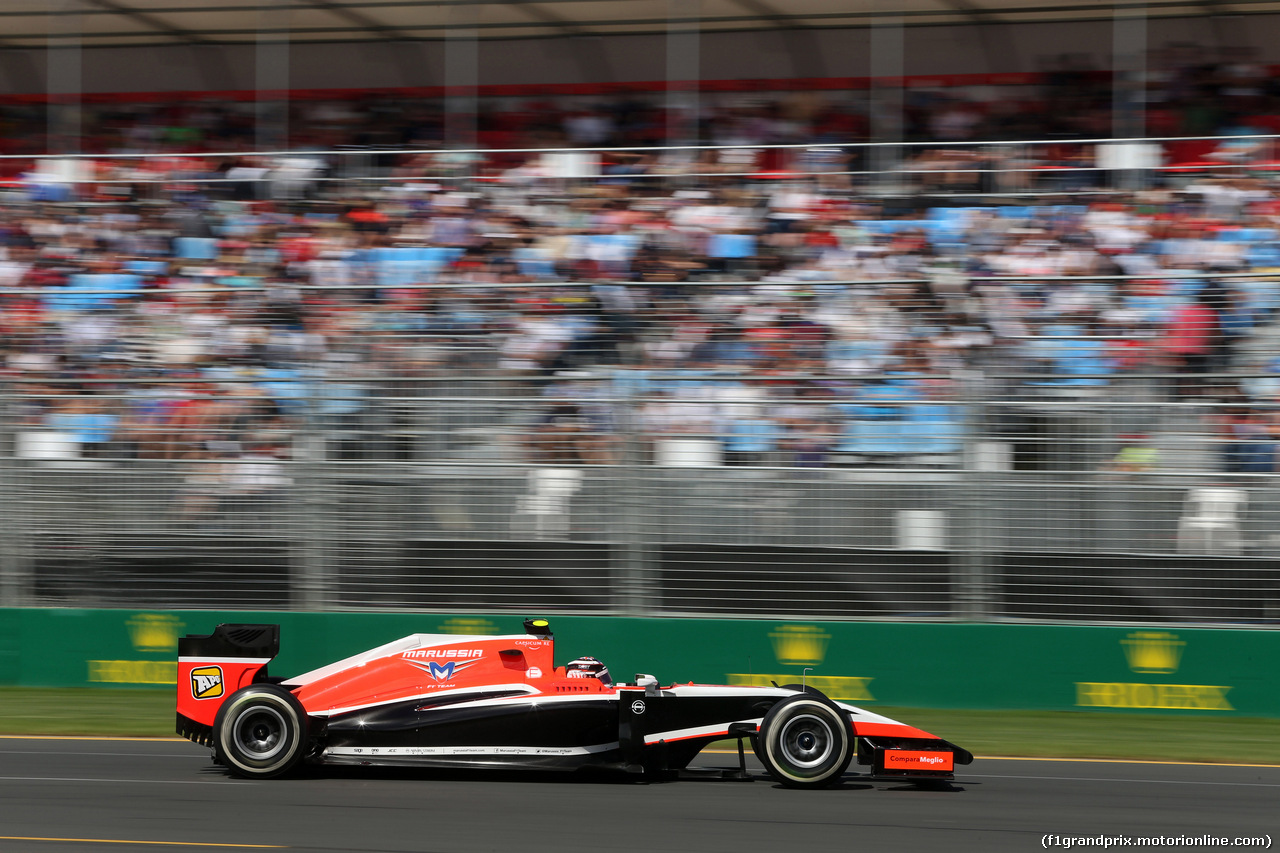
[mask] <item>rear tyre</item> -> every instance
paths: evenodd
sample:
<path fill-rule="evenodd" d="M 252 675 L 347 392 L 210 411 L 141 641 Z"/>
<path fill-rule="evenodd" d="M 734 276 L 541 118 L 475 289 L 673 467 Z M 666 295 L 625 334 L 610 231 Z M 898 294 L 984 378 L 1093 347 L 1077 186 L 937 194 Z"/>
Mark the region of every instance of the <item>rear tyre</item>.
<path fill-rule="evenodd" d="M 304 756 L 307 731 L 306 713 L 301 704 L 289 691 L 271 684 L 254 684 L 237 691 L 220 707 L 214 722 L 215 759 L 237 776 L 249 778 L 271 778 L 283 775 L 295 768 Z"/>
<path fill-rule="evenodd" d="M 854 741 L 850 724 L 841 711 L 826 699 L 803 694 L 786 698 L 773 707 L 763 719 L 758 737 L 759 743 L 758 755 L 770 775 L 783 785 L 796 788 L 818 788 L 827 786 L 839 780 L 852 759 Z"/>

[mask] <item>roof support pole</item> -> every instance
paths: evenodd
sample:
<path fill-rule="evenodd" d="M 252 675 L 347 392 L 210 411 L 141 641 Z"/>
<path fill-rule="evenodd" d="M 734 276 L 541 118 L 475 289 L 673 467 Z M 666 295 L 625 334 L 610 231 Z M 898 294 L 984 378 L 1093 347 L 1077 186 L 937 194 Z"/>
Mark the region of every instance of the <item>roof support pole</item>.
<path fill-rule="evenodd" d="M 1148 23 L 1145 5 L 1114 8 L 1112 32 L 1112 136 L 1118 140 L 1139 139 L 1145 135 L 1145 81 Z M 1139 168 L 1122 169 L 1116 177 L 1120 186 L 1127 189 L 1139 189 L 1143 185 L 1145 172 Z M 1137 165 L 1139 154 L 1135 147 L 1132 162 Z"/>
<path fill-rule="evenodd" d="M 699 137 L 699 94 L 701 33 L 700 28 L 701 0 L 668 0 L 668 22 L 666 38 L 666 79 L 667 145 L 697 144 Z"/>
<path fill-rule="evenodd" d="M 82 60 L 81 47 L 82 11 L 81 0 L 48 0 L 51 17 L 46 50 L 47 134 L 46 151 L 51 154 L 79 154 L 82 131 Z"/>
<path fill-rule="evenodd" d="M 283 150 L 288 144 L 288 128 L 290 75 L 289 0 L 261 0 L 258 15 L 258 31 L 255 49 L 255 148 L 259 151 Z"/>
<path fill-rule="evenodd" d="M 1118 139 L 1136 139 L 1145 135 L 1145 86 L 1148 22 L 1145 6 L 1115 8 L 1113 15 L 1112 38 L 1112 54 L 1113 136 Z"/>
<path fill-rule="evenodd" d="M 903 142 L 904 126 L 904 95 L 902 81 L 904 70 L 904 34 L 902 16 L 891 11 L 892 2 L 884 2 L 880 8 L 883 12 L 872 19 L 870 37 L 870 123 L 871 141 L 880 144 L 871 149 L 870 166 L 873 172 L 872 184 L 880 193 L 889 194 L 900 190 L 898 183 L 901 177 L 897 172 L 901 164 L 902 151 L 897 143 Z"/>
<path fill-rule="evenodd" d="M 477 26 L 483 6 L 465 3 L 452 6 L 449 11 L 449 26 L 446 31 L 445 48 L 445 116 L 444 139 L 446 148 L 471 149 L 476 148 L 477 132 L 479 65 L 479 46 Z"/>

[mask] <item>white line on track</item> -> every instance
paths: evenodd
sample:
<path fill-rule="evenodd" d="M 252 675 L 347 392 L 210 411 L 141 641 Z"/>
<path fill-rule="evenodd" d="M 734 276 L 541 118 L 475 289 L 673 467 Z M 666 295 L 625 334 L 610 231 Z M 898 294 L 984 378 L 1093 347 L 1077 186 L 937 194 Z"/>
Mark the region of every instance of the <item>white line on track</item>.
<path fill-rule="evenodd" d="M 958 773 L 955 781 L 962 784 L 965 779 L 987 778 L 992 779 L 1036 780 L 1100 783 L 1110 782 L 1130 784 L 1161 784 L 1215 786 L 1280 788 L 1280 783 L 1229 782 L 1188 780 L 1104 778 L 1094 777 L 1042 776 L 985 774 Z"/>
<path fill-rule="evenodd" d="M 1004 756 L 976 756 L 975 761 L 988 761 L 1065 762 L 1099 764 L 1134 764 L 1186 766 L 1267 768 L 1280 769 L 1278 764 L 1199 761 L 1178 761 L 1143 759 L 1080 758 L 1062 757 L 1026 757 Z"/>
<path fill-rule="evenodd" d="M 1265 764 L 1222 762 L 1208 762 L 1126 759 L 1083 758 L 1035 757 L 996 756 L 975 756 L 975 762 L 994 761 L 1051 762 L 1060 762 L 1094 764 L 1119 764 L 1218 767 L 1259 768 L 1280 770 L 1280 764 Z M 737 755 L 737 749 L 703 749 L 703 754 Z"/>

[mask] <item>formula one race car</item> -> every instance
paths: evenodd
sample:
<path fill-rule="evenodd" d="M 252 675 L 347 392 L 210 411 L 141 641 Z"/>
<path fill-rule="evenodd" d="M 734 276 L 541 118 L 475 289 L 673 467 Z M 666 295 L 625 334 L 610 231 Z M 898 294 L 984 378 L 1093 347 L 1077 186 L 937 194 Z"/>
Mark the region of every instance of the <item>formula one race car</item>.
<path fill-rule="evenodd" d="M 633 683 L 611 684 L 605 668 L 591 658 L 556 667 L 552 631 L 545 620 L 527 620 L 524 635 L 492 636 L 415 634 L 289 679 L 267 677 L 267 664 L 279 651 L 279 625 L 222 624 L 209 636 L 188 635 L 179 644 L 177 733 L 213 749 L 215 760 L 240 777 L 280 777 L 301 764 L 551 769 L 607 768 L 653 780 L 678 775 L 707 744 L 730 737 L 739 741 L 739 778 L 748 778 L 742 744 L 746 738 L 770 775 L 787 787 L 822 787 L 839 780 L 855 755 L 876 777 L 935 783 L 951 779 L 955 765 L 971 763 L 972 754 L 934 735 L 850 705 L 838 703 L 803 685 L 765 687 L 680 684 L 662 686 L 651 676 L 638 675 Z"/>

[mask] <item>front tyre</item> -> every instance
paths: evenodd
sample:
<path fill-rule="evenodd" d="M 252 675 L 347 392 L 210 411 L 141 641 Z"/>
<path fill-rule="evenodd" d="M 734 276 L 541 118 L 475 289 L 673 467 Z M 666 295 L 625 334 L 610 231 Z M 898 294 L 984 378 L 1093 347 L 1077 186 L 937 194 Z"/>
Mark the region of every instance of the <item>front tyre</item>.
<path fill-rule="evenodd" d="M 250 778 L 273 778 L 284 774 L 295 768 L 304 756 L 307 727 L 305 710 L 295 696 L 287 690 L 271 684 L 254 684 L 241 689 L 226 700 L 217 713 L 214 724 L 215 758 L 235 775 Z"/>
<path fill-rule="evenodd" d="M 783 700 L 770 709 L 762 721 L 758 737 L 759 745 L 758 755 L 770 775 L 783 785 L 796 788 L 814 788 L 825 787 L 839 780 L 851 761 L 854 741 L 849 723 L 840 710 L 827 700 L 809 695 L 797 695 Z"/>

